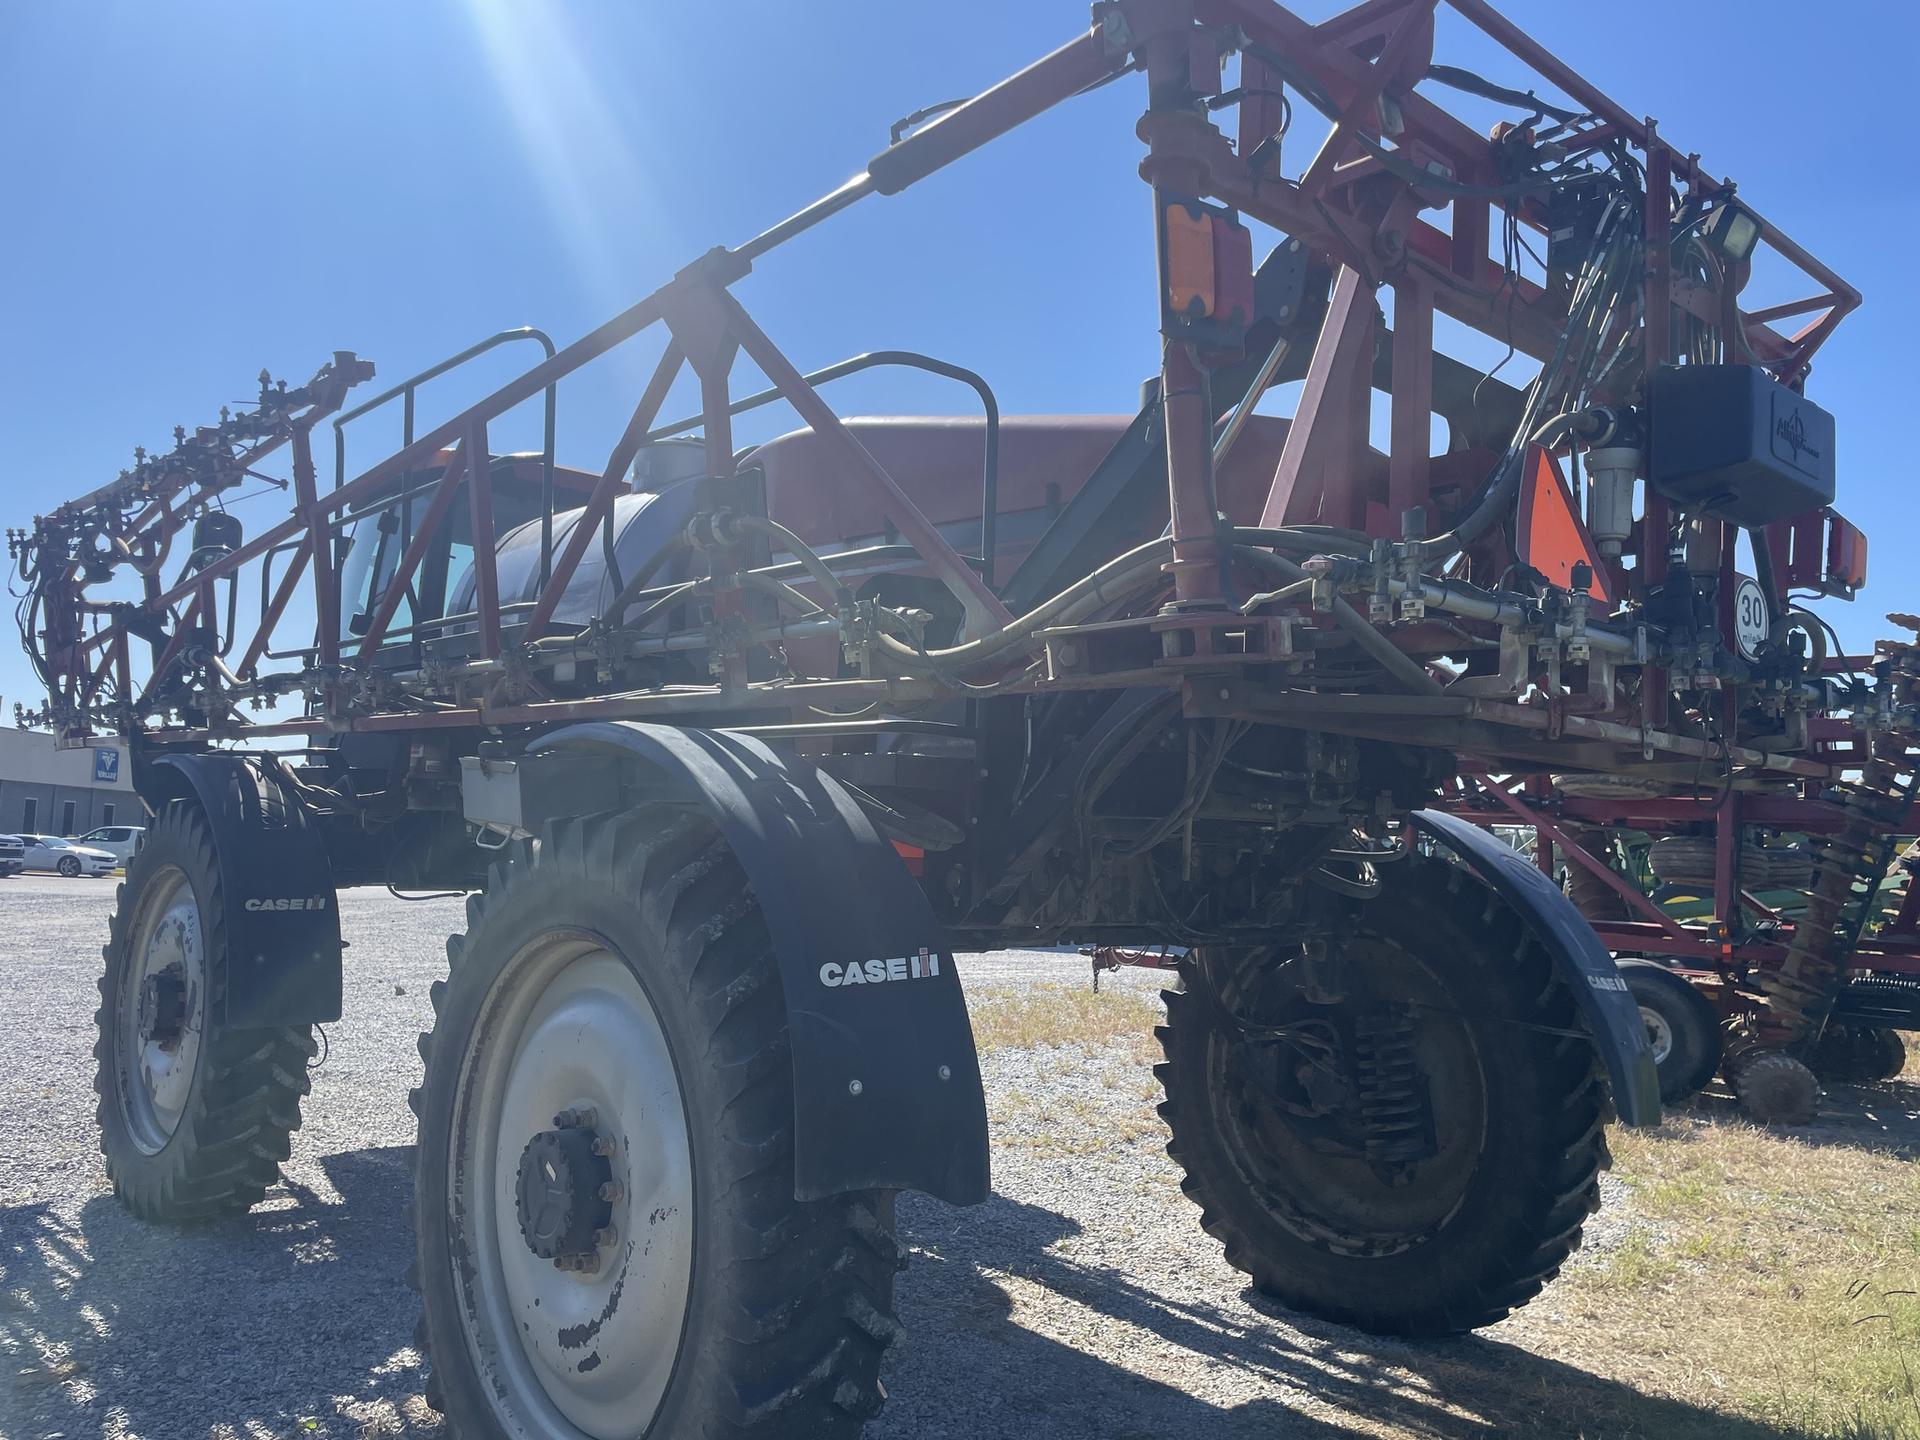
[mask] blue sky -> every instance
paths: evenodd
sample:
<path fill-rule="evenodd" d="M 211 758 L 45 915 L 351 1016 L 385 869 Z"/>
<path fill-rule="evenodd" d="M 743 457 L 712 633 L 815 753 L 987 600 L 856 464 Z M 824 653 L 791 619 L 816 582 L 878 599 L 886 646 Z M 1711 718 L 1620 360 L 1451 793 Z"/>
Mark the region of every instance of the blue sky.
<path fill-rule="evenodd" d="M 0 232 L 0 518 L 9 526 L 111 477 L 132 455 L 249 397 L 262 365 L 298 383 L 336 349 L 355 349 L 395 380 L 502 326 L 538 324 L 564 344 L 714 244 L 739 242 L 860 169 L 900 114 L 984 87 L 1073 35 L 1086 21 L 1080 0 L 979 0 L 967 6 L 900 1 L 337 0 L 333 3 L 16 3 L 0 5 L 0 169 L 9 202 Z M 1846 0 L 1816 10 L 1787 0 L 1611 0 L 1603 7 L 1509 0 L 1507 13 L 1720 174 L 1867 295 L 1822 356 L 1809 391 L 1839 417 L 1840 507 L 1873 535 L 1873 581 L 1861 603 L 1824 607 L 1850 643 L 1872 639 L 1885 609 L 1920 609 L 1909 499 L 1917 288 L 1910 261 L 1920 208 L 1910 149 L 1914 7 Z M 1132 125 L 1144 96 L 1135 79 L 1074 102 L 900 197 L 872 200 L 765 261 L 736 293 L 803 368 L 879 347 L 912 346 L 982 370 L 1010 411 L 1128 411 L 1154 359 L 1150 226 Z M 653 359 L 643 340 L 562 388 L 561 459 L 598 469 Z M 879 375 L 834 388 L 842 411 L 962 409 L 964 399 L 934 380 Z M 1479 36 L 1448 22 L 1438 58 L 1511 80 L 1516 72 Z M 422 416 L 444 415 L 515 368 L 505 359 L 427 393 Z M 12 644 L 0 646 L 0 697 L 37 700 Z M 370 461 L 391 434 L 359 432 L 353 455 Z M 531 409 L 504 439 L 533 443 Z M 1301 3 L 1313 20 L 1341 7 Z"/>

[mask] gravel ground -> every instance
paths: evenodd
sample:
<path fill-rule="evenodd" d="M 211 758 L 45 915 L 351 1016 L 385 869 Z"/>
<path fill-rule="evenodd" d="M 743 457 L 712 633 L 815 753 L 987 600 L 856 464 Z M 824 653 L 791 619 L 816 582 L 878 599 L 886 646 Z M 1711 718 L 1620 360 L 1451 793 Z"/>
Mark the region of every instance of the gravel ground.
<path fill-rule="evenodd" d="M 459 901 L 404 903 L 368 890 L 341 897 L 349 950 L 346 1020 L 333 1027 L 285 1182 L 252 1214 L 202 1231 L 169 1231 L 131 1221 L 111 1197 L 95 1147 L 91 1085 L 95 982 L 113 885 L 38 877 L 0 882 L 0 941 L 11 997 L 0 1058 L 0 1438 L 367 1437 L 438 1434 L 409 1341 L 415 1305 L 400 1281 L 410 1245 L 404 1222 L 412 1123 L 403 1098 L 419 1072 L 413 1039 L 429 1017 L 428 984 L 443 972 L 443 937 L 461 921 Z M 1247 1295 L 1179 1194 L 1137 1045 L 997 1052 L 984 1067 L 996 1121 L 994 1198 L 964 1212 L 907 1196 L 899 1214 L 912 1259 L 898 1290 L 907 1337 L 888 1361 L 889 1406 L 868 1433 L 877 1440 L 1046 1435 L 1049 1440 L 1376 1435 L 1581 1435 L 1579 1398 L 1611 1383 L 1528 1351 L 1528 1337 L 1554 1324 L 1551 1297 L 1484 1337 L 1414 1348 L 1290 1318 Z M 976 989 L 1045 980 L 1085 984 L 1084 960 L 1029 953 L 963 958 L 962 973 Z M 1589 1251 L 1616 1244 L 1632 1222 L 1611 1203 L 1591 1228 Z M 1151 993 L 1159 977 L 1130 971 L 1105 982 L 1118 990 Z M 1645 1435 L 1658 1435 L 1675 1402 L 1647 1400 Z M 1728 1435 L 1774 1436 L 1736 1423 Z"/>

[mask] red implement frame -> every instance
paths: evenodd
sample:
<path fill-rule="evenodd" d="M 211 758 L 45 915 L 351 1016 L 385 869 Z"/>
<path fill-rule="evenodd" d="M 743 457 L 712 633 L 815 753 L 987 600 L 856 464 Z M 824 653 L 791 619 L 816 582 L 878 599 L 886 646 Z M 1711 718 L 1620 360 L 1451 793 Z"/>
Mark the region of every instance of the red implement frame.
<path fill-rule="evenodd" d="M 1420 506 L 1441 514 L 1428 435 L 1435 387 L 1432 317 L 1440 312 L 1539 358 L 1550 354 L 1563 317 L 1560 297 L 1508 273 L 1487 251 L 1495 208 L 1538 232 L 1545 222 L 1530 199 L 1505 193 L 1496 146 L 1417 89 L 1432 60 L 1436 0 L 1370 0 L 1317 27 L 1270 0 L 1115 0 L 1097 6 L 1092 30 L 883 151 L 855 179 L 736 250 L 714 250 L 647 298 L 331 492 L 316 491 L 307 434 L 340 396 L 323 386 L 275 443 L 294 441 L 295 514 L 167 590 L 150 577 L 140 619 L 172 633 L 154 673 L 199 646 L 217 621 L 212 586 L 273 549 L 297 542 L 289 568 L 229 678 L 251 681 L 303 575 L 312 589 L 324 700 L 310 718 L 250 727 L 225 719 L 222 733 L 264 735 L 669 713 L 698 706 L 680 695 L 615 696 L 491 709 L 441 706 L 355 714 L 345 667 L 377 649 L 427 554 L 419 527 L 351 657 L 340 655 L 334 535 L 342 517 L 453 446 L 454 459 L 425 488 L 436 525 L 465 476 L 476 534 L 490 531 L 487 425 L 583 365 L 653 326 L 668 331 L 664 355 L 514 642 L 526 645 L 552 630 L 554 610 L 616 498 L 629 490 L 628 470 L 675 377 L 687 366 L 699 377 L 712 474 L 731 473 L 730 370 L 744 351 L 806 422 L 844 457 L 844 482 L 918 552 L 920 563 L 960 599 L 972 634 L 1011 620 L 1000 600 L 729 293 L 771 249 L 869 195 L 895 193 L 1095 84 L 1131 69 L 1144 70 L 1150 105 L 1138 128 L 1148 150 L 1141 169 L 1161 202 L 1212 201 L 1283 231 L 1338 267 L 1331 305 L 1308 364 L 1305 395 L 1264 503 L 1237 524 L 1319 521 L 1397 537 L 1400 516 Z M 1644 343 L 1649 364 L 1671 357 L 1673 314 L 1739 328 L 1748 349 L 1792 383 L 1859 295 L 1770 223 L 1765 241 L 1809 277 L 1813 299 L 1742 315 L 1731 283 L 1716 290 L 1673 274 L 1667 262 L 1668 177 L 1696 198 L 1723 194 L 1725 185 L 1478 0 L 1445 2 L 1585 112 L 1583 139 L 1623 141 L 1642 153 L 1649 186 Z M 1169 323 L 1161 362 L 1175 595 L 1181 609 L 1206 613 L 1232 605 L 1212 486 L 1213 431 L 1202 398 L 1208 357 Z M 87 603 L 76 578 L 45 631 L 55 717 L 70 736 L 87 733 L 102 681 L 129 668 L 127 619 Z M 1440 720 L 1469 738 L 1496 724 L 1549 743 L 1568 736 L 1653 746 L 1667 686 L 1644 683 L 1645 712 L 1607 714 L 1461 701 Z M 1392 422 L 1384 496 L 1369 491 L 1368 414 L 1378 320 L 1373 295 L 1384 284 L 1394 295 Z M 1277 85 L 1323 93 L 1337 112 L 1327 136 L 1298 181 L 1278 174 Z M 130 530 L 166 538 L 224 482 L 161 488 Z M 717 672 L 732 703 L 772 707 L 832 700 L 852 681 L 792 687 L 779 700 L 751 690 L 733 656 Z M 498 658 L 503 642 L 492 552 L 476 547 L 479 655 Z M 1222 38 L 1242 63 L 1237 145 L 1193 101 L 1222 95 Z M 718 562 L 713 612 L 723 619 L 743 603 Z M 1658 581 L 1665 556 L 1652 544 L 1632 580 Z M 1833 772 L 1824 762 L 1785 760 L 1778 767 L 1814 776 Z M 888 695 L 942 691 L 925 681 L 890 681 Z M 99 493 L 49 518 L 66 524 L 101 499 Z M 1662 735 L 1663 749 L 1697 755 L 1700 743 Z M 1814 315 L 1790 335 L 1771 322 Z M 1420 217 L 1446 206 L 1447 229 Z M 1656 499 L 1647 533 L 1664 533 Z M 105 624 L 83 639 L 86 614 Z"/>
<path fill-rule="evenodd" d="M 1536 859 L 1551 874 L 1558 859 L 1598 877 L 1625 901 L 1632 918 L 1589 918 L 1595 932 L 1614 953 L 1659 956 L 1694 970 L 1729 970 L 1735 962 L 1758 969 L 1778 964 L 1786 955 L 1793 925 L 1737 884 L 1738 839 L 1746 825 L 1814 836 L 1838 830 L 1843 812 L 1817 795 L 1727 793 L 1715 796 L 1602 800 L 1558 794 L 1545 777 L 1503 780 L 1471 773 L 1450 798 L 1449 810 L 1487 826 L 1514 825 L 1535 831 Z M 1569 827 L 1588 831 L 1617 826 L 1663 835 L 1711 827 L 1716 850 L 1715 914 L 1710 922 L 1682 924 L 1572 836 Z M 1853 952 L 1852 968 L 1884 974 L 1920 977 L 1920 887 L 1909 885 L 1899 911 L 1889 922 L 1863 937 Z M 1742 934 L 1741 911 L 1769 923 L 1767 934 Z M 1920 830 L 1920 812 L 1909 817 L 1902 831 Z"/>

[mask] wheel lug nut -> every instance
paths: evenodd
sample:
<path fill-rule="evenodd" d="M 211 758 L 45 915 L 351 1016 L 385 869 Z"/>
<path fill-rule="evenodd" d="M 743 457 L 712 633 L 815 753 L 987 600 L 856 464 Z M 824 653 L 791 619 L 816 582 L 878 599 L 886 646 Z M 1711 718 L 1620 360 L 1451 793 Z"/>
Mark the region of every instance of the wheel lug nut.
<path fill-rule="evenodd" d="M 618 1242 L 618 1230 L 612 1226 L 606 1226 L 596 1230 L 594 1238 L 597 1246 L 612 1246 Z M 594 1262 L 597 1269 L 598 1260 L 596 1255 Z"/>
<path fill-rule="evenodd" d="M 598 1198 L 605 1202 L 614 1203 L 623 1199 L 625 1194 L 624 1189 L 618 1182 L 610 1181 L 601 1185 L 598 1190 Z"/>
<path fill-rule="evenodd" d="M 565 1109 L 554 1116 L 553 1121 L 555 1129 L 581 1128 L 596 1129 L 598 1122 L 597 1110 L 592 1106 Z"/>
<path fill-rule="evenodd" d="M 616 1147 L 614 1140 L 609 1137 L 596 1137 L 592 1145 L 592 1153 L 598 1157 L 611 1157 L 615 1152 Z"/>

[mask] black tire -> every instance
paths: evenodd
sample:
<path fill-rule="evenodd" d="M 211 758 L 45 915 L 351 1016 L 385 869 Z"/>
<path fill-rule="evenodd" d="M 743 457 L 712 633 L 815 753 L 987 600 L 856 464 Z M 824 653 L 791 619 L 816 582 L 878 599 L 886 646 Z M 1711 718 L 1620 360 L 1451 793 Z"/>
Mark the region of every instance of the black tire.
<path fill-rule="evenodd" d="M 1643 958 L 1623 958 L 1617 963 L 1648 1025 L 1649 1044 L 1654 1050 L 1662 1101 L 1673 1106 L 1683 1102 L 1704 1087 L 1719 1069 L 1725 1036 L 1720 1017 L 1702 991 L 1657 961 Z"/>
<path fill-rule="evenodd" d="M 67 878 L 76 878 L 80 873 L 80 865 L 78 859 L 72 856 L 64 856 L 57 863 L 57 870 L 60 875 Z"/>
<path fill-rule="evenodd" d="M 1710 892 L 1716 883 L 1717 843 L 1713 835 L 1664 837 L 1654 842 L 1649 851 L 1649 865 L 1660 883 Z M 1742 889 L 1759 890 L 1767 888 L 1774 878 L 1776 865 L 1784 863 L 1784 857 L 1751 842 L 1742 842 L 1736 856 L 1737 880 Z M 1804 876 L 1810 873 L 1811 861 L 1794 873 Z"/>
<path fill-rule="evenodd" d="M 1907 1059 L 1906 1045 L 1899 1033 L 1891 1029 L 1862 1025 L 1829 1023 L 1808 1061 L 1809 1066 L 1820 1080 L 1837 1083 L 1875 1083 L 1896 1077 L 1904 1070 Z"/>
<path fill-rule="evenodd" d="M 251 1208 L 278 1179 L 310 1084 L 307 1063 L 317 1051 L 309 1026 L 233 1029 L 218 1020 L 228 967 L 220 878 L 213 842 L 202 812 L 185 802 L 172 802 L 157 816 L 147 845 L 129 866 L 127 878 L 118 890 L 101 980 L 95 1051 L 100 1144 L 116 1194 L 133 1214 L 150 1221 L 197 1222 Z M 143 907 L 167 901 L 169 891 L 177 901 L 190 899 L 198 918 L 203 980 L 185 987 L 179 1022 L 182 1033 L 198 1028 L 197 1048 L 177 1121 L 163 1139 L 146 1115 L 138 1069 L 126 1028 L 141 1003 L 134 978 L 145 919 Z"/>
<path fill-rule="evenodd" d="M 877 1373 L 883 1352 L 898 1332 L 891 1296 L 900 1253 L 892 1237 L 892 1196 L 865 1191 L 809 1203 L 794 1199 L 793 1093 L 783 995 L 766 924 L 738 865 L 706 819 L 662 805 L 559 823 L 494 867 L 484 895 L 469 898 L 467 934 L 449 939 L 450 979 L 433 985 L 434 1029 L 420 1040 L 426 1078 L 410 1098 L 418 1119 L 414 1264 L 407 1277 L 424 1302 L 417 1344 L 430 1366 L 427 1399 L 461 1440 L 565 1433 L 551 1385 L 585 1387 L 598 1381 L 554 1375 L 568 1331 L 543 1329 L 538 1308 L 525 1336 L 511 1323 L 486 1326 L 474 1274 L 528 1261 L 504 1240 L 486 1257 L 469 1242 L 486 1235 L 483 1166 L 455 1174 L 491 1113 L 495 1162 L 521 1141 L 485 1103 L 490 1064 L 476 1038 L 508 1046 L 515 1075 L 533 1022 L 510 1019 L 519 990 L 537 990 L 535 966 L 555 943 L 590 944 L 597 965 L 623 964 L 656 1018 L 686 1124 L 682 1140 L 658 1103 L 647 1126 L 684 1146 L 691 1193 L 690 1268 L 678 1339 L 651 1414 L 627 1415 L 617 1433 L 727 1440 L 855 1436 L 884 1400 Z M 553 1118 L 596 1127 L 595 1154 L 641 1155 L 648 1137 L 584 1106 Z M 610 1241 L 611 1307 L 621 1288 L 650 1294 L 659 1271 L 628 1287 L 629 1266 L 647 1264 L 660 1231 L 639 1257 Z M 613 1175 L 619 1200 L 647 1180 L 639 1165 Z M 625 1211 L 604 1211 L 604 1234 L 628 1234 Z"/>
<path fill-rule="evenodd" d="M 1316 1014 L 1329 1026 L 1367 1023 L 1349 1007 L 1318 1005 L 1266 956 L 1206 954 L 1183 965 L 1179 987 L 1167 993 L 1161 1113 L 1172 1131 L 1168 1152 L 1183 1171 L 1183 1190 L 1201 1209 L 1201 1224 L 1260 1293 L 1296 1309 L 1375 1333 L 1415 1336 L 1450 1335 L 1494 1323 L 1536 1295 L 1578 1245 L 1584 1218 L 1598 1206 L 1598 1174 L 1610 1162 L 1603 1129 L 1612 1112 L 1597 1051 L 1583 1035 L 1573 995 L 1511 910 L 1457 867 L 1414 857 L 1384 870 L 1390 893 L 1355 907 L 1344 929 L 1340 974 L 1353 977 L 1361 966 L 1377 1001 L 1402 1003 L 1412 1039 L 1409 1068 L 1427 1081 L 1435 1155 L 1397 1178 L 1377 1173 L 1370 1160 L 1327 1154 L 1266 1088 L 1244 1037 L 1302 1032 Z"/>
<path fill-rule="evenodd" d="M 1873 1032 L 1879 1051 L 1878 1063 L 1873 1067 L 1872 1078 L 1876 1081 L 1885 1081 L 1896 1077 L 1905 1071 L 1908 1057 L 1905 1041 L 1898 1032 L 1888 1029 L 1878 1029 Z"/>

